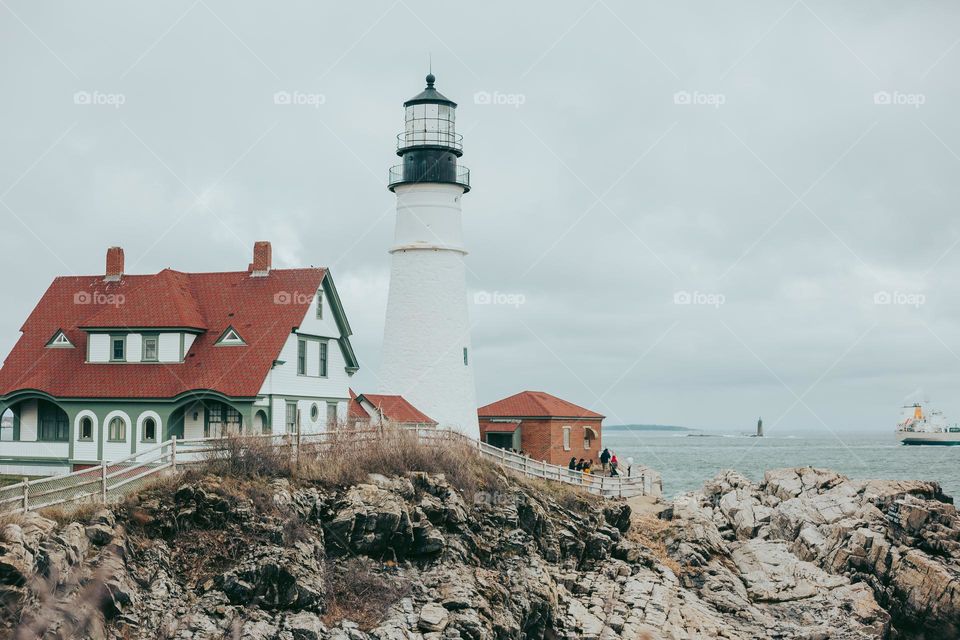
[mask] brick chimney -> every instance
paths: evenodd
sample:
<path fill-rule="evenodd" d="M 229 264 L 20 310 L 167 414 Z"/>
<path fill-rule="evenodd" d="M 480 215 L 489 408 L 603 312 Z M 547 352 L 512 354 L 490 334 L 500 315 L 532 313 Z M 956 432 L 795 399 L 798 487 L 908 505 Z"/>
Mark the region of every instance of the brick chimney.
<path fill-rule="evenodd" d="M 110 282 L 121 281 L 124 270 L 124 250 L 120 247 L 111 247 L 107 249 L 106 260 L 105 281 Z"/>
<path fill-rule="evenodd" d="M 270 241 L 256 241 L 254 247 L 253 261 L 248 268 L 252 277 L 261 277 L 269 275 L 270 270 L 272 266 L 272 247 Z"/>

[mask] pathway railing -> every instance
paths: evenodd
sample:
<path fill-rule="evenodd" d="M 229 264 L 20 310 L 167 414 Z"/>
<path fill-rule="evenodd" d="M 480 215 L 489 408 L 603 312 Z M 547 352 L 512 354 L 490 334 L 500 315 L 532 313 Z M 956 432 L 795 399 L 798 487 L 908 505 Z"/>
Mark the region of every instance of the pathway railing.
<path fill-rule="evenodd" d="M 0 512 L 26 512 L 72 502 L 92 502 L 105 503 L 119 499 L 144 485 L 156 475 L 235 453 L 238 445 L 242 451 L 244 444 L 266 443 L 274 447 L 287 448 L 292 456 L 320 457 L 333 446 L 346 442 L 354 444 L 384 437 L 391 430 L 415 434 L 421 443 L 434 446 L 453 441 L 475 448 L 480 456 L 510 471 L 529 477 L 576 486 L 596 495 L 607 497 L 659 496 L 662 492 L 661 475 L 645 466 L 634 467 L 627 476 L 612 477 L 585 473 L 540 461 L 475 440 L 458 432 L 428 428 L 388 427 L 384 429 L 338 430 L 312 434 L 245 435 L 233 440 L 226 438 L 171 439 L 126 457 L 62 475 L 30 480 L 0 487 Z"/>

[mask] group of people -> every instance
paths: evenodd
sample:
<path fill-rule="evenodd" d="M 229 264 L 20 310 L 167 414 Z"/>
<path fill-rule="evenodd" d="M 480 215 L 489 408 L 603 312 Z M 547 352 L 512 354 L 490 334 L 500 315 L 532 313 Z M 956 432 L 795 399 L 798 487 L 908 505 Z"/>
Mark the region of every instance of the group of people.
<path fill-rule="evenodd" d="M 610 478 L 619 476 L 618 468 L 619 464 L 617 456 L 606 447 L 600 454 L 601 473 L 605 474 L 609 473 Z M 590 474 L 595 473 L 593 459 L 588 459 L 580 458 L 579 460 L 575 456 L 570 459 L 568 469 L 582 472 L 586 474 Z"/>

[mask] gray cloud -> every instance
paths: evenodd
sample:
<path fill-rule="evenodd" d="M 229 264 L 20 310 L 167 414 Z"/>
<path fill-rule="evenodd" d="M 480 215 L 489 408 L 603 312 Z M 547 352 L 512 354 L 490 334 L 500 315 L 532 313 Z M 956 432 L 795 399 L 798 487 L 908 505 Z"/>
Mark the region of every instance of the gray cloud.
<path fill-rule="evenodd" d="M 761 414 L 783 428 L 891 429 L 896 405 L 920 386 L 952 416 L 960 415 L 960 331 L 954 287 L 960 267 L 957 176 L 959 167 L 957 8 L 942 3 L 906 7 L 890 2 L 840 6 L 825 2 L 640 5 L 624 2 L 463 6 L 437 2 L 303 3 L 273 7 L 208 1 L 155 4 L 65 3 L 53 9 L 18 0 L 0 8 L 0 74 L 6 99 L 0 103 L 0 174 L 5 310 L 0 320 L 0 347 L 8 352 L 29 310 L 56 274 L 100 272 L 106 246 L 121 243 L 136 271 L 244 269 L 254 239 L 270 238 L 281 265 L 331 265 L 356 332 L 356 348 L 364 365 L 356 387 L 376 387 L 394 199 L 384 187 L 404 99 L 419 91 L 430 51 L 441 90 L 460 102 L 459 123 L 475 188 L 465 200 L 470 290 L 522 294 L 523 305 L 474 305 L 474 358 L 482 403 L 525 388 L 545 389 L 623 420 L 741 427 Z M 677 292 L 724 297 L 719 306 L 674 304 Z M 278 90 L 303 95 L 303 104 L 275 104 Z M 91 104 L 75 104 L 76 92 L 89 93 Z M 892 304 L 875 304 L 876 294 L 889 294 Z"/>

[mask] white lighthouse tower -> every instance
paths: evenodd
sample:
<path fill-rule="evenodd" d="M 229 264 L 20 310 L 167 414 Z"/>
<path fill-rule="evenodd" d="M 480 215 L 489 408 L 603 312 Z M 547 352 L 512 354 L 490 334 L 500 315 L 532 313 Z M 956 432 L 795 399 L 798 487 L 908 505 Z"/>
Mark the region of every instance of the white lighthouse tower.
<path fill-rule="evenodd" d="M 397 154 L 403 161 L 390 169 L 389 189 L 397 195 L 397 214 L 394 243 L 391 249 L 391 275 L 384 336 L 381 382 L 384 392 L 402 395 L 441 425 L 478 439 L 479 435 L 466 286 L 461 205 L 462 196 L 470 190 L 469 170 L 457 164 L 462 154 L 462 137 L 455 132 L 455 103 L 434 89 L 435 76 L 426 75 L 427 88 L 405 103 L 405 130 L 398 135 Z"/>

